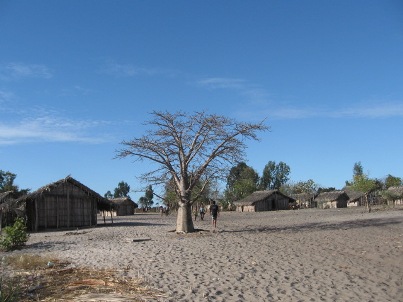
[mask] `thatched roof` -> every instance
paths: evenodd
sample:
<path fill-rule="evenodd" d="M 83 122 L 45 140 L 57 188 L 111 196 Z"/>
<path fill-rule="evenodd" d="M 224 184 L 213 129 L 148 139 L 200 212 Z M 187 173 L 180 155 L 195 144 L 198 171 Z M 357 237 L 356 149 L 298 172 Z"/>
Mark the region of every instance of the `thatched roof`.
<path fill-rule="evenodd" d="M 268 190 L 264 191 L 256 191 L 254 192 L 250 195 L 238 201 L 234 201 L 234 205 L 238 206 L 253 205 L 257 202 L 261 201 L 266 199 L 272 195 L 280 195 L 290 199 L 290 201 L 296 201 L 291 197 L 287 196 L 281 193 L 280 191 L 276 190 Z"/>
<path fill-rule="evenodd" d="M 113 203 L 113 205 L 119 205 L 124 203 L 129 202 L 133 203 L 134 207 L 137 208 L 138 208 L 138 204 L 133 201 L 130 197 L 122 197 L 118 198 L 114 198 L 108 199 L 109 201 Z"/>
<path fill-rule="evenodd" d="M 403 195 L 403 186 L 392 186 L 394 187 L 390 187 L 386 190 L 389 191 L 397 195 Z"/>
<path fill-rule="evenodd" d="M 0 204 L 6 201 L 14 198 L 13 193 L 13 191 L 6 191 L 8 192 L 4 192 L 0 193 Z"/>
<path fill-rule="evenodd" d="M 348 195 L 344 192 L 346 191 L 332 191 L 330 192 L 323 192 L 318 195 L 315 199 L 315 201 L 320 202 L 325 202 L 338 200 L 342 197 L 345 196 L 346 199 L 348 199 Z"/>
<path fill-rule="evenodd" d="M 18 202 L 15 198 L 15 192 L 11 191 L 7 191 L 7 192 L 0 193 L 0 211 L 5 212 L 14 212 L 18 214 L 22 213 L 24 210 L 24 205 Z"/>
<path fill-rule="evenodd" d="M 363 192 L 354 190 L 348 187 L 346 187 L 343 189 L 345 193 L 346 193 L 349 198 L 348 202 L 353 202 L 361 198 L 365 195 Z"/>
<path fill-rule="evenodd" d="M 51 191 L 61 185 L 68 182 L 69 183 L 79 188 L 85 192 L 90 196 L 94 197 L 98 201 L 98 205 L 102 207 L 103 206 L 107 207 L 109 208 L 111 203 L 108 200 L 89 188 L 81 183 L 70 176 L 68 176 L 65 178 L 57 181 L 44 186 L 33 192 L 23 196 L 17 199 L 18 202 L 23 201 L 31 200 L 35 199 L 45 192 L 47 192 Z"/>
<path fill-rule="evenodd" d="M 315 198 L 315 195 L 311 193 L 299 193 L 297 194 L 293 194 L 290 196 L 296 200 L 301 201 L 302 201 L 302 202 L 311 200 Z"/>

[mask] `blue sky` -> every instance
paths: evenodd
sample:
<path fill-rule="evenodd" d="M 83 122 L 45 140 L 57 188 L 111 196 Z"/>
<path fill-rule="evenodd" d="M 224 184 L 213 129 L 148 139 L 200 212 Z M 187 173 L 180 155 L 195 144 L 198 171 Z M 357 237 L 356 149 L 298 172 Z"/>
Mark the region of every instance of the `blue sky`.
<path fill-rule="evenodd" d="M 341 188 L 351 177 L 354 163 L 360 161 L 369 177 L 382 178 L 389 174 L 403 178 L 403 1 L 92 1 L 16 1 L 0 0 L 0 169 L 18 174 L 15 183 L 21 188 L 37 188 L 70 175 L 102 195 L 123 180 L 131 186 L 133 199 L 137 200 L 144 185 L 135 178 L 147 170 L 147 163 L 135 163 L 130 159 L 113 159 L 121 141 L 140 136 L 146 131 L 142 124 L 153 110 L 183 111 L 190 112 L 200 110 L 223 115 L 242 121 L 257 122 L 266 119 L 272 131 L 260 134 L 261 141 L 248 144 L 246 162 L 260 174 L 268 161 L 284 162 L 291 167 L 291 181 L 313 180 L 321 186 Z"/>

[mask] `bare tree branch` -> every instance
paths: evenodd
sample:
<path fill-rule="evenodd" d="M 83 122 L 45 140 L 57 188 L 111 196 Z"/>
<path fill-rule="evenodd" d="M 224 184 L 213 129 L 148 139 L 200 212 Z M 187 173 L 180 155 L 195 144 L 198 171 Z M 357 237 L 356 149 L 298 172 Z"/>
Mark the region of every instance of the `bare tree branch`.
<path fill-rule="evenodd" d="M 201 112 L 197 112 L 191 115 L 181 112 L 172 113 L 159 111 L 151 112 L 153 118 L 145 124 L 151 127 L 144 136 L 128 141 L 122 141 L 123 149 L 117 151 L 117 158 L 133 157 L 137 160 L 147 160 L 157 164 L 159 168 L 142 175 L 141 179 L 157 184 L 167 183 L 167 179 L 173 180 L 180 206 L 191 205 L 207 186 L 211 178 L 217 178 L 224 177 L 224 172 L 229 170 L 230 165 L 243 159 L 247 139 L 258 140 L 257 132 L 270 129 L 262 122 L 258 124 L 238 122 L 223 116 Z M 196 185 L 201 185 L 201 191 L 192 198 L 191 194 Z M 204 180 L 200 181 L 203 176 Z"/>

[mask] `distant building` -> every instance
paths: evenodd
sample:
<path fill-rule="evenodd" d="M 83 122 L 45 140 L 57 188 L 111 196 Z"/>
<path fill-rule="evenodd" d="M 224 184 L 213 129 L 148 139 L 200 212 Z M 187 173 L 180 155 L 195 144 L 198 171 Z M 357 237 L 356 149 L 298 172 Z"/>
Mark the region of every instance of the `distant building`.
<path fill-rule="evenodd" d="M 316 197 L 314 201 L 316 202 L 318 208 L 326 209 L 329 208 L 343 208 L 347 207 L 347 202 L 349 198 L 347 194 L 343 191 L 332 191 L 330 192 L 325 192 L 321 193 Z"/>
<path fill-rule="evenodd" d="M 366 205 L 365 194 L 362 192 L 354 190 L 348 187 L 347 187 L 343 189 L 349 198 L 347 202 L 347 207 L 351 207 L 364 206 Z"/>
<path fill-rule="evenodd" d="M 121 216 L 134 215 L 135 209 L 139 207 L 138 206 L 135 202 L 132 201 L 130 197 L 120 197 L 122 198 L 117 198 L 109 199 L 109 200 L 112 204 L 112 209 L 110 214 L 108 215 L 112 214 L 112 216 Z"/>
<path fill-rule="evenodd" d="M 388 193 L 393 196 L 393 204 L 398 205 L 403 205 L 403 186 L 392 186 L 394 187 L 389 187 L 387 190 Z"/>
<path fill-rule="evenodd" d="M 283 210 L 288 209 L 291 202 L 295 202 L 294 199 L 281 193 L 280 191 L 276 190 L 269 190 L 267 191 L 257 191 L 246 197 L 238 201 L 235 201 L 234 204 L 236 207 L 236 211 L 241 212 L 256 212 L 260 211 Z"/>

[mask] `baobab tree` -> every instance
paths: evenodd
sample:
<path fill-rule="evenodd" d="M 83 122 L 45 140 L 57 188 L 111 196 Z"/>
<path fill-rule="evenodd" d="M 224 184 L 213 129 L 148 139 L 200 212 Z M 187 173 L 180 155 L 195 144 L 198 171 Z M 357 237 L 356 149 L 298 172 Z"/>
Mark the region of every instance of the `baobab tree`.
<path fill-rule="evenodd" d="M 242 160 L 246 146 L 246 139 L 258 140 L 257 132 L 269 129 L 262 122 L 257 124 L 240 122 L 223 116 L 201 112 L 190 114 L 179 112 L 174 113 L 155 111 L 151 113 L 152 118 L 144 124 L 151 128 L 141 137 L 122 142 L 123 149 L 117 151 L 117 158 L 133 157 L 137 160 L 146 160 L 155 164 L 155 169 L 139 176 L 144 182 L 159 185 L 165 184 L 169 181 L 173 182 L 176 196 L 178 200 L 179 207 L 177 217 L 176 232 L 194 232 L 191 209 L 192 204 L 201 196 L 211 181 L 225 178 L 230 166 Z"/>

